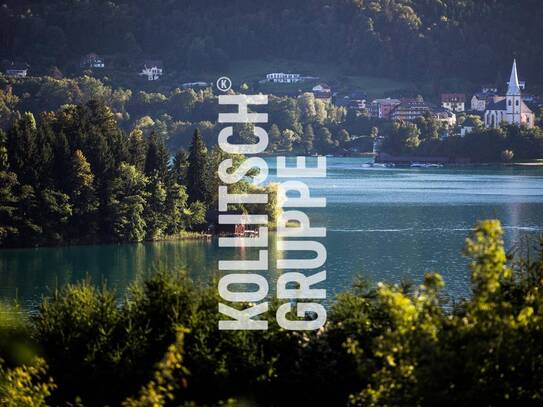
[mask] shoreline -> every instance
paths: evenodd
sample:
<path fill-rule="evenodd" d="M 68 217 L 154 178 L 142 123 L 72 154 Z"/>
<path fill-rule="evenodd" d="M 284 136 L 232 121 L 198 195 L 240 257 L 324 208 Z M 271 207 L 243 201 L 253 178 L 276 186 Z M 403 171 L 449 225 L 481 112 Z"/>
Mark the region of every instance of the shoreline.
<path fill-rule="evenodd" d="M 0 247 L 0 251 L 34 249 L 53 249 L 73 247 L 93 246 L 112 245 L 127 245 L 151 243 L 156 243 L 174 241 L 206 240 L 211 240 L 214 236 L 213 234 L 198 232 L 184 232 L 180 234 L 152 239 L 147 239 L 139 242 L 133 241 L 120 242 L 106 241 L 73 242 L 63 242 L 56 244 L 47 244 L 31 246 L 20 246 Z"/>

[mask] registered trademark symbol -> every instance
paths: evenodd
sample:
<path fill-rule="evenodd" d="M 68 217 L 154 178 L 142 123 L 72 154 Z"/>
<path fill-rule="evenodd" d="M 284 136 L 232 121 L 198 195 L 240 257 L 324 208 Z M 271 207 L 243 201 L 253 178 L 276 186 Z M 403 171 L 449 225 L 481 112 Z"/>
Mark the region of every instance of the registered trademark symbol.
<path fill-rule="evenodd" d="M 232 85 L 232 83 L 231 79 L 225 76 L 224 76 L 217 79 L 216 84 L 217 87 L 220 91 L 225 92 L 231 89 Z"/>

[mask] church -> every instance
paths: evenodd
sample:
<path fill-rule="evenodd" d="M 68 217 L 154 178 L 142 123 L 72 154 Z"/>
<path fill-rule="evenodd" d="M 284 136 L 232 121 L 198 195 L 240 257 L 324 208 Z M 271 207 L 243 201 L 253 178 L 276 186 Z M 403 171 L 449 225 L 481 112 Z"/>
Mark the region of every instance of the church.
<path fill-rule="evenodd" d="M 496 96 L 488 105 L 484 114 L 484 122 L 486 128 L 499 128 L 502 122 L 518 125 L 524 125 L 529 128 L 533 128 L 535 118 L 534 114 L 522 99 L 521 91 L 517 73 L 516 60 L 514 60 L 506 96 Z"/>

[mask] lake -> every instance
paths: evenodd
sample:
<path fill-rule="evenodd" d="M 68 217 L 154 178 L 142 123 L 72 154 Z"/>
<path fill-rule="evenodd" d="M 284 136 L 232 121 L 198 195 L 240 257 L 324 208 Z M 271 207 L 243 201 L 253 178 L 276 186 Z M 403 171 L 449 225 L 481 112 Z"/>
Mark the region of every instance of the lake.
<path fill-rule="evenodd" d="M 374 281 L 398 282 L 404 280 L 419 283 L 426 271 L 438 271 L 444 276 L 447 293 L 456 297 L 469 295 L 469 276 L 467 261 L 461 254 L 465 238 L 478 219 L 499 218 L 504 226 L 508 247 L 528 236 L 537 236 L 543 232 L 543 168 L 486 166 L 425 169 L 407 168 L 362 168 L 365 158 L 327 158 L 328 174 L 326 179 L 306 180 L 314 195 L 325 196 L 328 203 L 325 209 L 309 211 L 313 225 L 325 225 L 328 230 L 325 242 L 328 252 L 326 287 L 330 297 L 335 292 L 348 288 L 356 275 L 362 275 Z M 6 299 L 18 298 L 25 306 L 33 306 L 42 295 L 71 282 L 86 278 L 118 288 L 120 294 L 130 284 L 158 267 L 186 269 L 194 279 L 206 282 L 217 272 L 217 262 L 230 256 L 243 257 L 248 251 L 234 253 L 232 248 L 217 248 L 217 239 L 206 241 L 175 241 L 135 244 L 78 246 L 57 248 L 19 249 L 0 250 L 0 297 Z M 275 238 L 271 237 L 270 263 L 273 265 Z M 275 270 L 270 270 L 270 280 L 276 274 Z M 271 181 L 276 180 L 272 170 Z"/>

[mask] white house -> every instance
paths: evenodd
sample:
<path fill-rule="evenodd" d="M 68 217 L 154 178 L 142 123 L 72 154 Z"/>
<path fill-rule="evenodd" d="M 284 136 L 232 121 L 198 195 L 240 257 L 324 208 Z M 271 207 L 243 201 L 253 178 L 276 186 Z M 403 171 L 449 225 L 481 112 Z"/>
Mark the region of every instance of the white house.
<path fill-rule="evenodd" d="M 281 83 L 295 83 L 303 81 L 304 79 L 300 74 L 284 73 L 270 73 L 266 75 L 266 79 L 268 82 Z"/>
<path fill-rule="evenodd" d="M 160 79 L 160 78 L 163 74 L 163 66 L 161 61 L 146 61 L 140 74 L 140 75 L 145 76 L 146 76 L 149 81 L 152 81 Z"/>
<path fill-rule="evenodd" d="M 480 92 L 473 95 L 470 106 L 472 111 L 483 112 L 486 110 L 487 104 L 491 102 L 497 94 L 497 89 L 489 87 L 483 87 Z"/>
<path fill-rule="evenodd" d="M 95 53 L 91 53 L 86 55 L 81 58 L 80 66 L 83 68 L 87 68 L 89 69 L 96 68 L 101 69 L 105 67 L 105 64 L 103 59 Z"/>
<path fill-rule="evenodd" d="M 493 100 L 487 107 L 484 114 L 484 119 L 485 127 L 490 128 L 498 128 L 502 122 L 517 125 L 524 125 L 530 128 L 534 126 L 535 115 L 525 103 L 522 99 L 522 95 L 517 73 L 516 60 L 514 60 L 506 96 L 498 97 Z"/>
<path fill-rule="evenodd" d="M 313 95 L 317 98 L 322 98 L 326 99 L 331 97 L 331 87 L 326 84 L 318 84 L 312 88 Z"/>
<path fill-rule="evenodd" d="M 25 64 L 18 64 L 12 63 L 6 70 L 5 72 L 7 76 L 13 77 L 24 78 L 27 76 L 28 72 L 28 66 Z"/>
<path fill-rule="evenodd" d="M 465 112 L 465 95 L 460 93 L 445 93 L 441 95 L 441 103 L 442 107 L 454 112 Z"/>
<path fill-rule="evenodd" d="M 430 110 L 435 119 L 436 119 L 440 122 L 446 125 L 447 128 L 452 127 L 456 125 L 456 114 L 452 111 L 449 109 L 442 107 L 434 107 Z"/>

